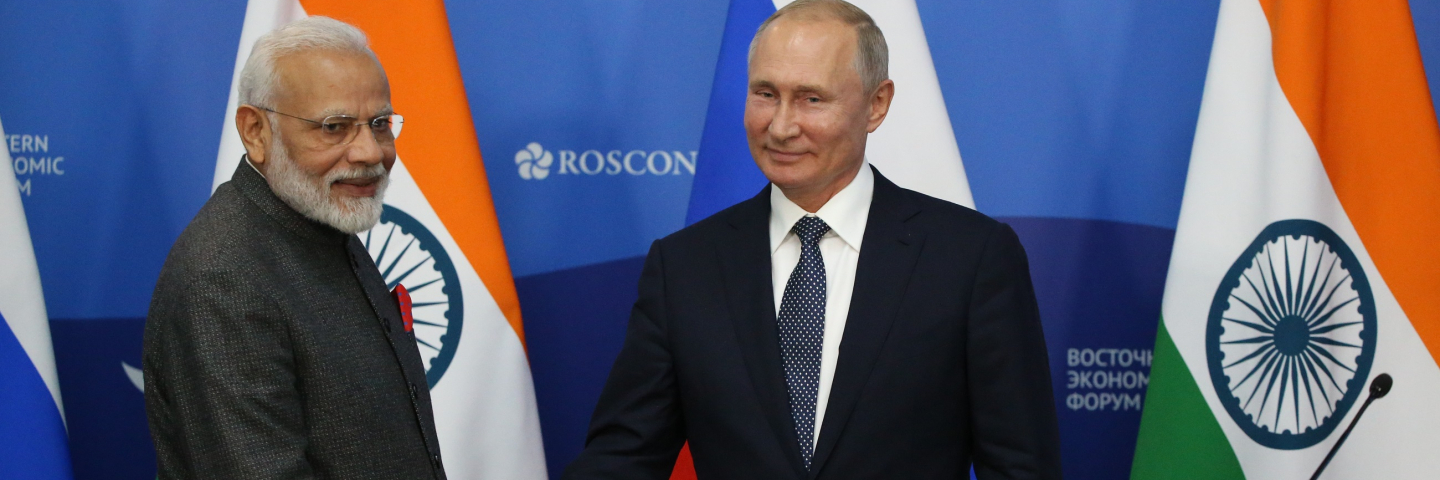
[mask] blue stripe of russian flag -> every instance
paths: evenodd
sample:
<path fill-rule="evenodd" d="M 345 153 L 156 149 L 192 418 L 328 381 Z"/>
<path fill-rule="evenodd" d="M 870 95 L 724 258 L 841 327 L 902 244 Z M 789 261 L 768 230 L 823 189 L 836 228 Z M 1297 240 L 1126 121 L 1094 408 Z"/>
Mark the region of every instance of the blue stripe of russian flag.
<path fill-rule="evenodd" d="M 729 7 L 700 146 L 694 181 L 685 224 L 689 225 L 757 194 L 768 182 L 753 161 L 749 151 L 743 126 L 744 107 L 748 90 L 747 60 L 750 41 L 761 23 L 777 10 L 771 0 L 732 0 Z"/>
<path fill-rule="evenodd" d="M 67 479 L 72 477 L 66 431 L 55 401 L 35 366 L 4 318 L 0 314 L 0 479 Z"/>

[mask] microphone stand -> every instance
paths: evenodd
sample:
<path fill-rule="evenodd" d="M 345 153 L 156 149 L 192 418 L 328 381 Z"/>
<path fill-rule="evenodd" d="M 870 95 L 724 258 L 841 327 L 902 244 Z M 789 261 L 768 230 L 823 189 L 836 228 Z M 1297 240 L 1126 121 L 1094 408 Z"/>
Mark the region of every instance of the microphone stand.
<path fill-rule="evenodd" d="M 1369 395 L 1342 435 L 1329 452 L 1312 476 L 1310 480 L 1318 480 L 1321 474 L 1331 461 L 1340 447 L 1346 440 L 1360 418 L 1371 403 L 1378 398 L 1383 398 L 1390 390 L 1393 385 L 1393 378 L 1386 373 L 1381 373 L 1372 382 L 1369 388 Z"/>

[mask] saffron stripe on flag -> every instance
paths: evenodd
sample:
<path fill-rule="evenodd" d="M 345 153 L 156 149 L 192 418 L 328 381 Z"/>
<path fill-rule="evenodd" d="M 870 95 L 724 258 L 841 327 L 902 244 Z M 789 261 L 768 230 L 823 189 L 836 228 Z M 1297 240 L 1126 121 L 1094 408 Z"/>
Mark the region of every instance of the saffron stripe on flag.
<path fill-rule="evenodd" d="M 1274 63 L 1281 88 L 1310 135 L 1343 206 L 1389 286 L 1433 356 L 1440 358 L 1440 267 L 1440 250 L 1434 247 L 1440 235 L 1440 128 L 1437 123 L 1409 5 L 1405 0 L 1377 0 L 1362 2 L 1285 2 L 1261 0 L 1272 30 Z"/>

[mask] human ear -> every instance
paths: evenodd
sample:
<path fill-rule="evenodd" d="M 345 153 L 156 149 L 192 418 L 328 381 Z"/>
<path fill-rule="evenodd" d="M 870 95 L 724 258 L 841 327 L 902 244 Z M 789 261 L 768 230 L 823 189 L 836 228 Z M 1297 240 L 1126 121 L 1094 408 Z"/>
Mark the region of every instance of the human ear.
<path fill-rule="evenodd" d="M 266 156 L 270 143 L 273 139 L 269 123 L 269 117 L 260 109 L 252 105 L 240 105 L 237 109 L 235 119 L 236 127 L 249 159 L 257 168 L 268 160 Z"/>
<path fill-rule="evenodd" d="M 873 133 L 880 125 L 886 117 L 894 97 L 895 89 L 894 82 L 889 79 L 885 79 L 875 90 L 870 97 L 870 112 L 867 124 L 867 132 Z"/>

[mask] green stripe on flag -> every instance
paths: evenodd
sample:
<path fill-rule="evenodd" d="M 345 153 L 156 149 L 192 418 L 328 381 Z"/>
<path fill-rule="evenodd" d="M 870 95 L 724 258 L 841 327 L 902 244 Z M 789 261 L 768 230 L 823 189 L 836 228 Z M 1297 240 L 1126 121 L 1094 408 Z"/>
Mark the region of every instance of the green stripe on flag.
<path fill-rule="evenodd" d="M 1230 445 L 1168 332 L 1162 319 L 1159 326 L 1150 378 L 1131 475 L 1131 480 L 1174 479 L 1245 479 L 1244 474 Z"/>

